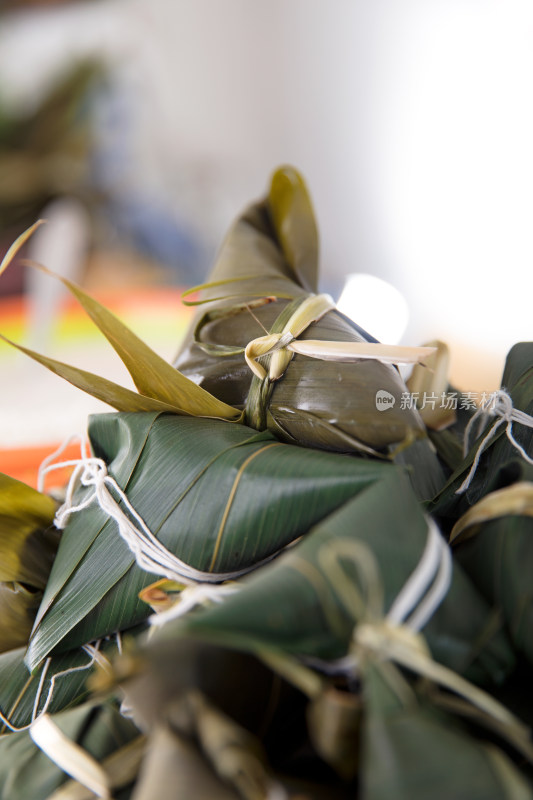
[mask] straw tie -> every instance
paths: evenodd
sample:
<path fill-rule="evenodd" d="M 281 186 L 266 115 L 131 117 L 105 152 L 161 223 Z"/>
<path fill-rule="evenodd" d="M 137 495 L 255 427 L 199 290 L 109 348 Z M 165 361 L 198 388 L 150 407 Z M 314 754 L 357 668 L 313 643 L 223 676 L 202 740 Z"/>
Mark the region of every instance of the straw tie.
<path fill-rule="evenodd" d="M 350 558 L 366 582 L 368 595 L 366 604 L 359 599 L 344 594 L 343 601 L 355 617 L 363 620 L 354 628 L 354 640 L 358 640 L 363 629 L 388 631 L 395 637 L 407 638 L 414 642 L 418 633 L 429 621 L 447 594 L 452 579 L 452 562 L 451 551 L 433 520 L 428 518 L 428 528 L 425 548 L 418 563 L 391 605 L 387 614 L 383 613 L 383 595 L 379 571 L 372 553 L 361 543 L 347 542 L 349 549 L 341 548 L 341 542 L 335 542 L 324 546 L 321 561 L 322 568 L 326 573 L 337 592 L 341 591 L 345 574 L 343 568 L 339 571 L 338 556 Z M 329 674 L 339 674 L 357 670 L 358 659 L 352 651 L 346 656 L 331 662 L 315 659 L 307 659 L 308 663 Z M 355 599 L 357 607 L 352 607 Z"/>
<path fill-rule="evenodd" d="M 339 548 L 340 542 L 331 542 L 324 546 L 324 553 L 329 558 L 320 560 L 333 588 L 356 619 L 350 650 L 345 657 L 329 662 L 318 659 L 304 659 L 308 665 L 330 675 L 344 675 L 352 678 L 364 673 L 364 665 L 370 660 L 378 666 L 384 662 L 393 662 L 454 692 L 505 727 L 509 740 L 531 760 L 533 756 L 533 748 L 529 740 L 529 729 L 499 702 L 452 670 L 434 660 L 420 631 L 435 612 L 447 593 L 452 577 L 451 552 L 433 520 L 429 520 L 426 545 L 420 560 L 385 615 L 383 609 L 383 592 L 377 563 L 371 551 L 363 543 L 348 542 L 356 548 Z M 353 590 L 349 593 L 342 588 L 347 576 L 338 561 L 338 556 L 350 558 L 367 587 L 366 603 Z"/>
<path fill-rule="evenodd" d="M 421 362 L 436 350 L 432 347 L 407 347 L 362 341 L 358 342 L 311 340 L 302 341 L 296 338 L 312 324 L 318 321 L 328 312 L 335 309 L 335 305 L 331 297 L 326 294 L 308 296 L 296 309 L 280 333 L 272 333 L 256 338 L 249 342 L 244 351 L 246 362 L 254 374 L 262 381 L 267 377 L 267 371 L 256 360 L 263 356 L 272 355 L 268 376 L 271 381 L 276 381 L 283 375 L 295 353 L 316 359 L 343 362 L 354 362 L 363 359 L 371 359 L 390 364 Z"/>
<path fill-rule="evenodd" d="M 468 453 L 470 436 L 476 423 L 479 436 L 487 419 L 497 418 L 495 423 L 489 430 L 479 445 L 473 462 L 468 474 L 460 487 L 456 490 L 456 494 L 461 494 L 468 489 L 476 471 L 482 454 L 492 441 L 501 425 L 506 423 L 506 435 L 513 446 L 528 463 L 533 465 L 533 459 L 514 437 L 512 429 L 513 421 L 526 427 L 533 428 L 533 417 L 522 411 L 514 408 L 511 397 L 503 388 L 492 393 L 481 405 L 474 414 L 466 427 L 464 435 L 464 457 Z"/>
<path fill-rule="evenodd" d="M 106 463 L 102 459 L 89 456 L 82 438 L 81 459 L 52 463 L 60 455 L 72 440 L 81 437 L 70 437 L 59 449 L 44 460 L 39 472 L 38 490 L 42 491 L 46 474 L 53 470 L 74 467 L 66 492 L 65 503 L 56 511 L 55 524 L 60 530 L 65 528 L 72 514 L 83 510 L 95 503 L 116 523 L 119 534 L 135 557 L 136 562 L 141 569 L 165 578 L 190 585 L 200 583 L 220 583 L 237 578 L 255 569 L 275 557 L 276 553 L 252 565 L 233 572 L 218 573 L 199 570 L 175 556 L 156 538 L 116 481 L 108 472 Z M 78 505 L 74 503 L 74 495 L 79 485 L 91 490 Z"/>

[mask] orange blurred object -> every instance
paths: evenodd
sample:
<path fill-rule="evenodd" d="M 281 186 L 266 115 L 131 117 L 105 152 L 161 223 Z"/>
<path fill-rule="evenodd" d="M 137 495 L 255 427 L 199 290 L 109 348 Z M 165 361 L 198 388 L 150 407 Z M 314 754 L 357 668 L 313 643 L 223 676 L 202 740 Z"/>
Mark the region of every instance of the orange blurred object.
<path fill-rule="evenodd" d="M 12 449 L 0 449 L 0 471 L 29 485 L 36 489 L 39 468 L 44 459 L 57 449 L 57 442 L 49 445 L 41 445 L 37 447 L 28 447 Z M 64 486 L 68 481 L 71 471 L 70 467 L 59 470 L 55 470 L 47 475 L 45 490 Z M 80 458 L 80 446 L 78 442 L 68 445 L 59 458 L 60 462 Z"/>

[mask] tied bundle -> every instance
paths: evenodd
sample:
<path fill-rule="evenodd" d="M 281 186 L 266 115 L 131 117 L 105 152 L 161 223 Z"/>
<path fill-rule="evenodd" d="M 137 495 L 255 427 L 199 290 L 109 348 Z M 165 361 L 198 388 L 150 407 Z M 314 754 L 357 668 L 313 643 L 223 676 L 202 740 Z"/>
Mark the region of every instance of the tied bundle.
<path fill-rule="evenodd" d="M 432 503 L 430 509 L 448 533 L 458 559 L 487 600 L 500 612 L 516 648 L 533 661 L 533 594 L 531 578 L 533 567 L 533 513 L 532 508 L 533 466 L 531 458 L 533 451 L 533 343 L 519 343 L 512 348 L 507 357 L 502 377 L 501 390 L 494 395 L 496 401 L 504 397 L 506 414 L 490 413 L 481 416 L 481 424 L 472 436 L 465 436 L 466 455 Z"/>
<path fill-rule="evenodd" d="M 222 598 L 199 596 L 195 611 L 181 594 L 172 606 L 152 619 L 157 631 L 146 651 L 149 673 L 127 685 L 128 697 L 148 727 L 159 731 L 165 718 L 176 737 L 182 732 L 183 716 L 201 692 L 204 706 L 209 704 L 255 735 L 264 728 L 267 713 L 270 753 L 276 753 L 272 741 L 283 739 L 285 760 L 304 746 L 308 735 L 314 751 L 339 775 L 339 782 L 329 776 L 329 797 L 342 797 L 356 774 L 369 798 L 400 796 L 423 800 L 436 782 L 445 780 L 446 791 L 461 788 L 465 795 L 504 797 L 513 783 L 525 787 L 525 782 L 502 750 L 472 735 L 459 720 L 470 716 L 530 760 L 533 754 L 525 726 L 491 697 L 460 675 L 490 684 L 513 666 L 507 638 L 494 630 L 489 640 L 490 614 L 456 565 L 451 573 L 448 546 L 423 514 L 404 474 L 395 470 L 312 530 L 298 548 L 282 556 L 264 572 L 244 578 L 237 589 Z M 274 696 L 263 671 L 265 665 L 284 681 Z M 230 676 L 241 675 L 238 693 L 224 693 Z M 179 660 L 183 661 L 178 675 L 167 667 Z M 391 761 L 388 770 L 381 768 L 384 752 Z M 207 762 L 217 765 L 201 740 Z M 494 773 L 494 763 L 505 766 L 497 779 Z M 296 729 L 290 714 L 299 715 L 301 727 Z M 179 614 L 182 602 L 190 605 L 185 615 Z M 292 725 L 292 742 L 285 735 L 287 725 Z M 212 668 L 207 672 L 200 667 L 208 660 Z M 272 710 L 273 695 L 280 703 Z"/>
<path fill-rule="evenodd" d="M 237 577 L 267 562 L 315 525 L 395 467 L 380 461 L 361 460 L 322 451 L 308 451 L 278 442 L 268 431 L 260 433 L 243 425 L 229 425 L 221 421 L 154 413 L 96 415 L 90 419 L 89 435 L 92 452 L 105 466 L 114 483 L 107 496 L 108 504 L 82 479 L 73 492 L 70 508 L 59 512 L 62 523 L 66 523 L 29 646 L 27 660 L 32 670 L 50 654 L 90 642 L 120 630 L 131 628 L 147 617 L 150 609 L 137 596 L 156 576 L 173 577 L 183 583 L 218 583 Z M 111 504 L 124 509 L 138 535 L 133 546 L 130 537 L 124 536 Z M 166 552 L 167 558 L 146 568 L 151 536 L 160 546 L 160 555 Z"/>
<path fill-rule="evenodd" d="M 341 313 L 327 296 L 318 294 L 318 235 L 311 202 L 303 179 L 295 169 L 284 166 L 273 175 L 266 199 L 250 206 L 235 222 L 225 239 L 207 283 L 190 291 L 199 293 L 199 298 L 189 302 L 200 307 L 190 334 L 175 363 L 179 370 L 222 401 L 244 410 L 246 423 L 260 430 L 268 428 L 284 441 L 338 451 L 379 455 L 406 449 L 414 443 L 418 462 L 424 461 L 428 484 L 424 496 L 435 494 L 442 476 L 426 438 L 426 429 L 416 409 L 406 407 L 400 401 L 406 387 L 394 363 L 422 361 L 433 352 L 431 348 L 395 347 L 380 343 Z M 381 390 L 394 399 L 385 414 L 376 409 L 376 397 Z"/>

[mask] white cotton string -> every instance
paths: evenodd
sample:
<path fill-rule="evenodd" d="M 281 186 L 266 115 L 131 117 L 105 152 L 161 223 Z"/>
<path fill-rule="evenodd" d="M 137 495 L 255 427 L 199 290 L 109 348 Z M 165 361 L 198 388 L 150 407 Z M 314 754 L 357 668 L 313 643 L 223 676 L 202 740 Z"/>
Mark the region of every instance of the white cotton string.
<path fill-rule="evenodd" d="M 489 430 L 479 445 L 473 462 L 468 474 L 460 487 L 456 490 L 456 494 L 461 494 L 468 489 L 476 471 L 482 454 L 494 438 L 500 426 L 506 422 L 506 435 L 513 446 L 527 462 L 533 465 L 533 459 L 519 443 L 515 438 L 512 431 L 513 421 L 533 429 L 533 417 L 520 410 L 513 407 L 511 396 L 503 388 L 491 394 L 474 414 L 466 427 L 464 437 L 464 455 L 468 454 L 470 437 L 475 424 L 479 425 L 478 431 L 482 430 L 483 424 L 488 418 L 497 417 L 496 422 Z"/>
<path fill-rule="evenodd" d="M 172 580 L 188 584 L 205 583 L 220 583 L 240 577 L 268 562 L 279 553 L 275 553 L 252 565 L 232 572 L 217 573 L 198 570 L 180 559 L 168 550 L 152 533 L 142 518 L 133 507 L 124 492 L 113 477 L 108 474 L 107 467 L 102 459 L 85 455 L 82 449 L 82 458 L 76 461 L 68 461 L 57 464 L 50 464 L 51 456 L 43 466 L 42 475 L 52 470 L 71 466 L 75 466 L 67 488 L 65 502 L 56 512 L 55 525 L 60 529 L 65 528 L 71 515 L 88 507 L 95 501 L 104 512 L 115 521 L 119 534 L 135 557 L 138 566 L 145 571 Z M 74 505 L 74 494 L 79 485 L 92 489 L 79 504 Z"/>
<path fill-rule="evenodd" d="M 53 697 L 57 680 L 62 677 L 72 674 L 79 671 L 85 671 L 92 667 L 98 657 L 102 657 L 98 650 L 100 642 L 98 641 L 94 647 L 91 645 L 85 645 L 82 649 L 90 655 L 90 661 L 79 666 L 60 671 L 56 673 L 51 677 L 45 701 L 41 710 L 39 712 L 39 707 L 41 700 L 46 677 L 51 663 L 51 657 L 47 658 L 43 667 L 39 681 L 32 711 L 31 720 L 30 724 L 23 726 L 15 726 L 0 710 L 0 721 L 10 730 L 14 732 L 29 730 L 33 723 L 47 712 Z"/>
<path fill-rule="evenodd" d="M 171 620 L 181 617 L 188 613 L 192 609 L 207 602 L 217 604 L 223 602 L 226 597 L 237 592 L 240 588 L 238 585 L 229 583 L 220 585 L 200 584 L 186 588 L 180 593 L 177 601 L 169 608 L 164 611 L 156 613 L 149 618 L 150 625 L 154 627 L 161 627 Z"/>
<path fill-rule="evenodd" d="M 386 617 L 387 622 L 397 625 L 402 624 L 416 631 L 424 627 L 436 610 L 446 595 L 450 585 L 452 573 L 452 562 L 450 549 L 443 538 L 435 522 L 431 519 L 428 524 L 428 535 L 425 549 L 418 564 L 393 603 Z"/>
<path fill-rule="evenodd" d="M 41 696 L 45 678 L 49 668 L 51 662 L 51 658 L 49 656 L 46 660 L 42 670 L 37 690 L 31 717 L 32 722 L 36 719 L 38 712 L 38 708 Z"/>
<path fill-rule="evenodd" d="M 450 549 L 441 534 L 435 522 L 431 518 L 428 522 L 428 531 L 426 545 L 420 560 L 394 601 L 386 616 L 386 621 L 394 625 L 404 625 L 417 632 L 424 627 L 436 610 L 446 595 L 450 585 L 452 574 L 452 562 Z M 228 596 L 238 591 L 240 587 L 232 584 L 213 586 L 200 584 L 182 591 L 177 602 L 168 609 L 150 616 L 149 622 L 154 627 L 161 627 L 169 621 L 185 615 L 193 608 L 206 602 L 220 603 Z M 331 664 L 335 674 L 337 670 L 353 664 L 353 659 L 349 656 Z"/>
<path fill-rule="evenodd" d="M 386 622 L 394 626 L 402 625 L 418 632 L 423 628 L 435 612 L 448 592 L 452 576 L 452 560 L 450 548 L 443 538 L 435 522 L 429 518 L 426 544 L 420 560 L 393 602 L 385 618 Z M 337 660 L 327 662 L 313 657 L 305 658 L 305 663 L 329 675 L 354 675 L 357 671 L 358 663 L 355 655 L 351 653 Z"/>
<path fill-rule="evenodd" d="M 80 460 L 76 460 L 54 464 L 53 463 L 65 450 L 73 442 L 78 441 L 80 444 L 82 458 L 87 458 L 89 454 L 85 438 L 79 434 L 75 434 L 64 441 L 59 448 L 44 459 L 39 467 L 37 487 L 39 492 L 44 492 L 45 478 L 48 473 L 56 469 L 60 469 L 71 466 L 76 466 Z"/>

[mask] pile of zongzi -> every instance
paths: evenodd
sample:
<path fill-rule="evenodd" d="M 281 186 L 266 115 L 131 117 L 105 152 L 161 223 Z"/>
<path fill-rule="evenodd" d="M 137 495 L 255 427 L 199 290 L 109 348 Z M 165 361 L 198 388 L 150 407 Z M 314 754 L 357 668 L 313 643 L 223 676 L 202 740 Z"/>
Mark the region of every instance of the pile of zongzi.
<path fill-rule="evenodd" d="M 87 436 L 61 499 L 46 494 L 46 473 L 64 465 L 60 451 L 46 461 L 39 492 L 3 475 L 0 485 L 0 540 L 3 612 L 0 633 L 0 800 L 72 800 L 94 797 L 139 800 L 314 798 L 384 800 L 533 798 L 533 708 L 529 686 L 532 656 L 533 344 L 518 344 L 509 354 L 500 391 L 476 411 L 448 415 L 429 429 L 416 407 L 398 402 L 407 389 L 395 364 L 413 363 L 425 386 L 437 385 L 436 348 L 394 347 L 380 343 L 336 310 L 331 298 L 317 293 L 318 237 L 310 199 L 300 174 L 287 166 L 275 172 L 266 198 L 248 208 L 229 231 L 208 281 L 190 294 L 199 311 L 174 367 L 160 358 L 105 308 L 78 287 L 61 278 L 112 345 L 134 379 L 137 392 L 15 344 L 19 350 L 116 410 L 90 418 Z M 381 391 L 399 400 L 384 413 L 375 402 Z M 11 250 L 3 270 L 28 231 Z"/>

